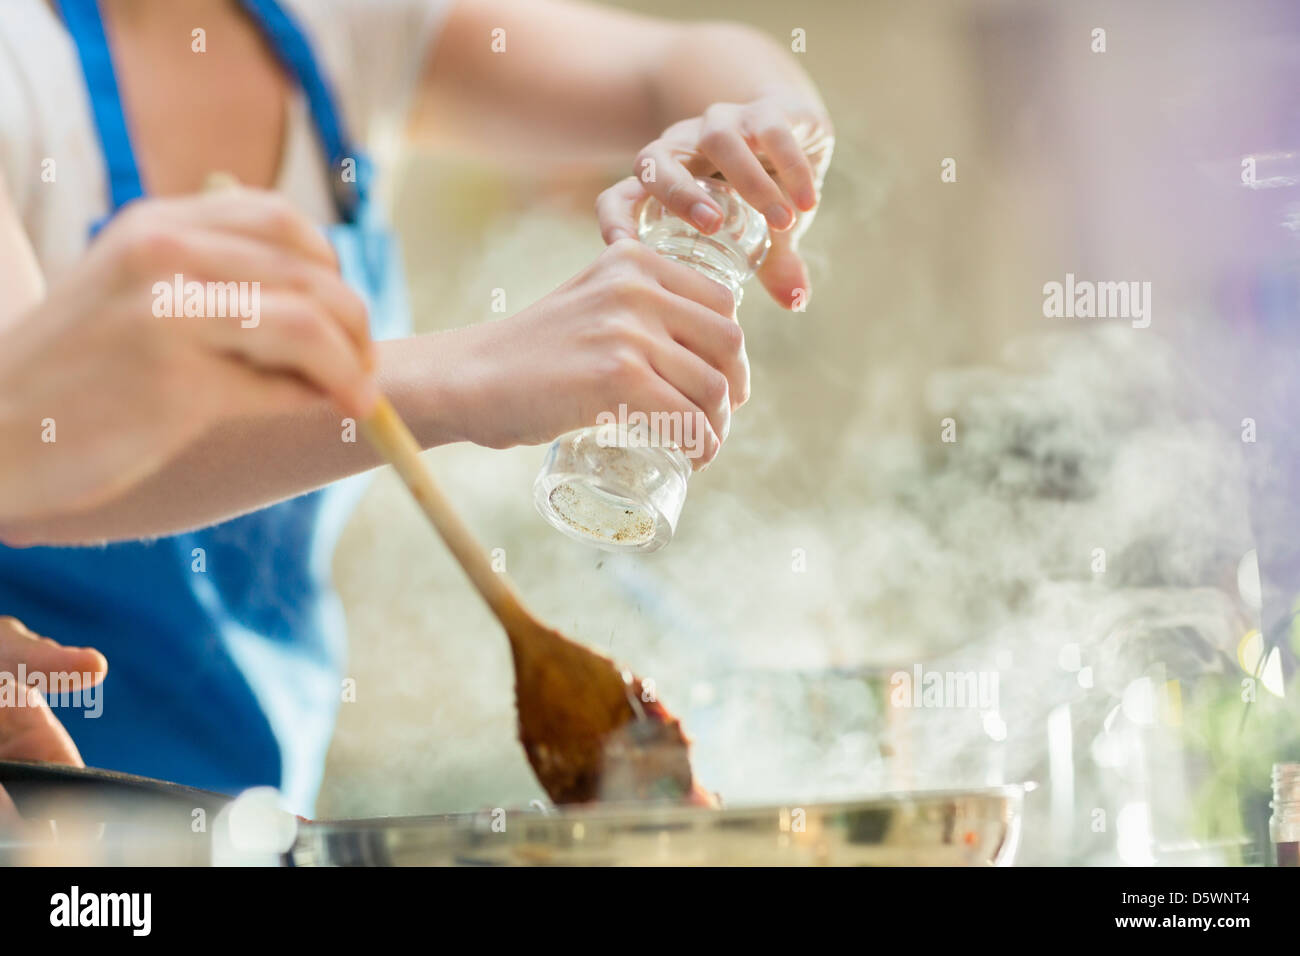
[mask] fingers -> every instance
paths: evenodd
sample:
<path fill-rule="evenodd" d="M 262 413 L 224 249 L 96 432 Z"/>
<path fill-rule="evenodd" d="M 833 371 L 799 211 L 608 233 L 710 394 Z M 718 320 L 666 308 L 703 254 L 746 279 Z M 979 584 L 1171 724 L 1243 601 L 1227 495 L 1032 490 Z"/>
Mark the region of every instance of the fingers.
<path fill-rule="evenodd" d="M 728 384 L 729 408 L 733 410 L 749 399 L 749 363 L 745 352 L 743 331 L 735 318 L 736 312 L 734 298 L 730 290 L 719 283 L 681 263 L 655 256 L 651 265 L 661 286 L 678 297 L 663 314 L 665 327 L 672 339 L 696 354 L 724 376 Z"/>
<path fill-rule="evenodd" d="M 658 341 L 651 353 L 650 360 L 653 370 L 694 406 L 693 413 L 703 415 L 720 444 L 725 441 L 730 429 L 731 409 L 728 380 L 722 373 L 686 347 L 672 341 Z"/>
<path fill-rule="evenodd" d="M 263 298 L 267 289 L 288 289 L 306 294 L 344 330 L 367 362 L 373 348 L 365 303 L 342 279 L 334 269 L 303 258 L 280 247 L 229 233 L 206 231 L 195 234 L 172 236 L 170 243 L 159 243 L 158 258 L 174 262 L 159 261 L 159 272 L 165 272 L 169 263 L 186 270 L 186 281 L 222 283 L 237 282 L 257 283 L 259 293 Z M 260 324 L 260 316 L 249 319 L 239 316 L 242 322 Z M 227 314 L 234 312 L 227 300 Z"/>
<path fill-rule="evenodd" d="M 600 193 L 596 202 L 596 213 L 602 237 L 606 244 L 612 244 L 622 239 L 638 239 L 637 221 L 638 209 L 648 195 L 647 191 L 636 177 L 629 177 Z"/>
<path fill-rule="evenodd" d="M 723 221 L 723 212 L 709 195 L 695 180 L 695 174 L 688 170 L 684 162 L 687 153 L 673 146 L 665 137 L 651 143 L 637 156 L 637 169 L 653 169 L 653 175 L 639 178 L 646 192 L 658 198 L 664 207 L 679 218 L 692 224 L 706 235 L 717 231 Z"/>
<path fill-rule="evenodd" d="M 107 673 L 107 662 L 101 653 L 91 648 L 67 647 L 32 633 L 22 623 L 11 617 L 0 618 L 0 676 L 17 674 L 20 663 L 27 673 L 44 675 L 48 686 L 55 686 L 50 675 L 59 675 L 58 687 L 73 691 L 98 684 Z"/>
<path fill-rule="evenodd" d="M 78 750 L 67 731 L 55 716 L 43 694 L 35 687 L 20 684 L 16 675 L 21 663 L 29 674 L 43 674 L 47 686 L 62 691 L 75 691 L 99 683 L 106 674 L 107 664 L 102 654 L 90 648 L 66 647 L 34 634 L 13 617 L 2 617 L 0 621 L 0 759 L 49 762 L 75 766 L 84 766 Z M 5 791 L 0 787 L 0 827 L 16 825 L 19 821 L 15 806 Z"/>
<path fill-rule="evenodd" d="M 750 366 L 744 346 L 744 334 L 738 322 L 710 308 L 677 298 L 661 316 L 665 329 L 672 341 L 697 356 L 724 379 L 730 411 L 748 401 L 750 388 Z M 690 390 L 683 388 L 688 396 L 696 398 Z M 723 290 L 729 300 L 730 293 Z"/>
<path fill-rule="evenodd" d="M 329 395 L 348 414 L 360 418 L 370 414 L 380 395 L 368 365 L 339 325 L 326 312 L 314 296 L 283 290 L 270 290 L 261 296 L 262 319 L 256 328 L 241 328 L 239 323 L 199 320 L 196 333 L 208 346 L 239 357 L 262 371 L 288 371 L 299 375 Z"/>
<path fill-rule="evenodd" d="M 697 470 L 708 464 L 716 457 L 721 445 L 721 439 L 713 423 L 717 416 L 710 417 L 708 413 L 689 398 L 674 384 L 673 377 L 688 378 L 678 366 L 661 369 L 652 362 L 641 388 L 635 389 L 623 399 L 632 408 L 652 413 L 666 413 L 681 422 L 679 434 L 659 434 L 657 438 L 677 444 L 692 462 L 692 467 Z"/>
<path fill-rule="evenodd" d="M 758 273 L 758 278 L 774 300 L 785 309 L 802 311 L 806 307 L 811 295 L 810 281 L 806 265 L 796 250 L 787 233 L 773 238 L 773 243 Z"/>
<path fill-rule="evenodd" d="M 124 215 L 116 233 L 131 272 L 153 286 L 168 283 L 178 274 L 184 283 L 199 282 L 208 296 L 220 295 L 216 309 L 206 300 L 199 316 L 184 316 L 186 334 L 223 354 L 252 362 L 258 370 L 291 371 L 331 397 L 350 415 L 367 415 L 379 396 L 372 374 L 376 361 L 365 302 L 341 279 L 332 247 L 310 223 L 278 195 L 232 187 L 180 199 L 149 202 Z M 183 313 L 185 303 L 173 303 L 169 316 Z M 237 308 L 229 302 L 232 295 L 239 295 Z"/>
<path fill-rule="evenodd" d="M 230 186 L 217 191 L 209 191 L 168 201 L 166 209 L 171 218 L 182 224 L 202 224 L 212 229 L 234 233 L 294 252 L 325 267 L 337 270 L 337 257 L 333 247 L 317 227 L 282 196 L 274 192 Z"/>
<path fill-rule="evenodd" d="M 40 691 L 33 687 L 0 687 L 0 697 L 15 700 L 15 706 L 0 706 L 0 759 L 50 762 L 81 767 L 84 761 L 67 731 L 56 717 Z M 7 681 L 13 684 L 10 678 L 0 677 L 0 686 Z"/>
<path fill-rule="evenodd" d="M 829 158 L 829 137 L 809 140 L 821 153 L 810 159 L 799 133 L 829 123 L 823 119 L 810 118 L 807 106 L 790 106 L 766 99 L 744 105 L 721 103 L 709 107 L 702 116 L 674 124 L 637 156 L 637 170 L 653 170 L 653 177 L 642 176 L 645 191 L 657 197 L 672 214 L 696 226 L 702 233 L 711 234 L 721 226 L 720 211 L 694 177 L 717 172 L 752 206 L 764 216 L 775 237 L 799 223 L 799 212 L 808 213 L 817 206 L 819 176 L 825 169 L 815 168 L 814 159 L 824 167 Z M 630 217 L 617 208 L 616 197 L 610 197 L 609 225 L 602 223 L 603 230 L 616 238 L 624 234 Z"/>
<path fill-rule="evenodd" d="M 618 307 L 609 326 L 611 347 L 641 353 L 660 377 L 704 415 L 720 442 L 729 430 L 731 411 L 749 397 L 749 364 L 745 354 L 743 332 L 734 318 L 734 303 L 730 290 L 685 265 L 661 257 L 636 242 L 620 242 L 608 248 L 602 257 L 602 266 L 608 269 Z"/>
<path fill-rule="evenodd" d="M 699 146 L 701 151 L 746 201 L 764 216 L 772 230 L 779 232 L 794 226 L 796 216 L 780 186 L 764 168 L 751 145 L 742 134 L 745 130 L 738 120 L 733 107 L 718 105 L 705 112 Z"/>
<path fill-rule="evenodd" d="M 744 123 L 749 140 L 766 159 L 779 184 L 798 209 L 805 212 L 812 210 L 818 202 L 815 171 L 790 124 L 778 109 L 772 106 L 766 106 L 749 115 Z"/>
<path fill-rule="evenodd" d="M 290 371 L 301 376 L 340 405 L 349 415 L 364 416 L 372 409 L 379 395 L 372 373 L 375 362 L 365 304 L 334 270 L 281 247 L 234 233 L 210 230 L 169 232 L 166 225 L 153 224 L 135 241 L 145 247 L 142 256 L 156 275 L 165 276 L 175 270 L 189 280 L 222 287 L 222 313 L 212 316 L 161 317 L 161 321 L 179 322 L 192 339 L 222 354 L 239 357 L 262 370 Z M 252 284 L 248 289 L 223 288 L 237 282 Z M 238 308 L 230 299 L 238 294 Z"/>
<path fill-rule="evenodd" d="M 701 309 L 699 314 L 693 317 L 677 316 L 670 322 L 668 330 L 675 344 L 687 350 L 723 379 L 729 412 L 748 402 L 750 389 L 750 366 L 743 344 L 743 333 L 737 322 L 721 318 Z M 696 392 L 682 388 L 686 394 L 707 410 L 707 406 L 698 400 Z"/>
<path fill-rule="evenodd" d="M 657 281 L 664 289 L 694 302 L 729 320 L 736 316 L 736 304 L 731 291 L 720 283 L 689 266 L 646 250 L 643 257 L 645 264 L 653 273 Z"/>

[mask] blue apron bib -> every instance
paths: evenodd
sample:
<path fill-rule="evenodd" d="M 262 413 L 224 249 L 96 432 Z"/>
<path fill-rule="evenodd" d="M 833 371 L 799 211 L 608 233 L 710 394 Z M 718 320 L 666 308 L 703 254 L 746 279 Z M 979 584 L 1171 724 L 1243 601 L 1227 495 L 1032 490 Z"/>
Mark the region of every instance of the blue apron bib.
<path fill-rule="evenodd" d="M 365 483 L 360 476 L 206 530 L 153 541 L 88 548 L 0 549 L 0 613 L 15 615 L 36 631 L 67 644 L 95 646 L 106 654 L 111 668 L 98 707 L 63 707 L 59 712 L 88 764 L 160 777 L 231 794 L 254 785 L 278 786 L 292 811 L 311 814 L 339 701 L 346 642 L 341 606 L 330 585 L 331 554 Z M 409 319 L 399 249 L 370 202 L 371 165 L 344 137 L 340 115 L 303 31 L 274 0 L 242 0 L 283 66 L 304 92 L 328 165 L 341 223 L 328 228 L 344 277 L 368 302 L 375 339 L 407 334 Z M 83 68 L 108 174 L 112 214 L 143 194 L 96 0 L 61 0 L 60 7 Z"/>

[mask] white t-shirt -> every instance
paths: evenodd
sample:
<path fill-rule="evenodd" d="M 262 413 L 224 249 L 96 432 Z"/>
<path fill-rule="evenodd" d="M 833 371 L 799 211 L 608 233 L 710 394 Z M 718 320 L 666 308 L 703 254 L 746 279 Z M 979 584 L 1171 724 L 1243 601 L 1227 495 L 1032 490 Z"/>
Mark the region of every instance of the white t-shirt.
<path fill-rule="evenodd" d="M 88 240 L 87 226 L 107 213 L 109 204 L 104 163 L 75 44 L 45 0 L 0 0 L 0 167 L 47 280 L 52 282 L 81 256 Z M 426 55 L 450 5 L 450 0 L 281 0 L 305 31 L 338 104 L 349 136 L 369 152 L 382 170 L 404 121 Z M 303 95 L 297 90 L 290 108 L 287 136 L 277 188 L 315 222 L 336 222 L 326 166 Z M 46 160 L 54 160 L 55 182 L 42 180 Z"/>

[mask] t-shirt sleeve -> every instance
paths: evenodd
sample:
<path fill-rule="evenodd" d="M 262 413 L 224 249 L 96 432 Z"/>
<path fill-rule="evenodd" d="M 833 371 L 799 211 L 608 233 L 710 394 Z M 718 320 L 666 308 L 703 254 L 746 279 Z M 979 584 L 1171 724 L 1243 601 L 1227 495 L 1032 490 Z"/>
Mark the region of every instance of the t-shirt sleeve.
<path fill-rule="evenodd" d="M 404 125 L 419 82 L 440 29 L 455 0 L 293 0 L 293 12 L 310 33 L 329 74 L 329 80 L 347 118 L 352 136 L 370 144 L 392 135 Z"/>
<path fill-rule="evenodd" d="M 39 177 L 41 157 L 36 154 L 36 120 L 32 100 L 33 93 L 20 68 L 19 55 L 23 52 L 18 45 L 33 43 L 28 27 L 20 17 L 21 10 L 6 8 L 0 11 L 0 179 L 4 180 L 11 200 L 18 209 L 24 208 L 28 192 Z"/>

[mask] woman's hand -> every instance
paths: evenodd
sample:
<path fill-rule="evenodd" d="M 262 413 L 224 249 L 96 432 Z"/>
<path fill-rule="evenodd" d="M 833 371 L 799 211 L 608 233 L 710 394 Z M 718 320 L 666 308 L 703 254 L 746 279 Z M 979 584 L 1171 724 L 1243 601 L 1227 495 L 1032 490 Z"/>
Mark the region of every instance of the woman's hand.
<path fill-rule="evenodd" d="M 824 110 L 807 102 L 770 97 L 743 104 L 718 103 L 708 108 L 702 115 L 675 123 L 637 155 L 634 176 L 603 194 L 596 210 L 605 242 L 636 236 L 636 210 L 649 194 L 659 199 L 670 211 L 708 235 L 721 226 L 722 211 L 694 180 L 718 173 L 767 219 L 773 244 L 758 276 L 773 298 L 784 308 L 802 308 L 810 292 L 807 269 L 797 251 L 797 243 L 813 217 L 833 148 L 833 130 Z"/>
<path fill-rule="evenodd" d="M 33 634 L 20 622 L 10 617 L 0 617 L 0 760 L 42 761 L 75 766 L 85 766 L 69 734 L 55 716 L 43 694 L 29 681 L 37 674 L 46 688 L 56 688 L 62 691 L 82 691 L 101 682 L 107 672 L 107 664 L 101 653 L 89 648 L 66 647 Z M 0 825 L 15 814 L 12 802 L 0 787 Z M 24 669 L 28 682 L 17 687 L 20 666 Z"/>
<path fill-rule="evenodd" d="M 509 318 L 453 333 L 464 337 L 459 366 L 469 379 L 459 390 L 465 397 L 462 434 L 475 443 L 497 448 L 546 442 L 572 429 L 594 424 L 601 412 L 617 415 L 621 404 L 629 411 L 677 413 L 702 426 L 700 447 L 686 450 L 698 468 L 712 460 L 729 430 L 731 412 L 749 397 L 749 366 L 730 291 L 685 266 L 659 256 L 637 241 L 625 238 L 610 245 L 590 267 L 535 304 Z"/>
<path fill-rule="evenodd" d="M 35 760 L 78 766 L 83 765 L 79 752 L 67 732 L 55 717 L 39 688 L 39 684 L 63 692 L 81 692 L 100 683 L 107 674 L 107 663 L 103 655 L 91 648 L 67 647 L 33 633 L 14 617 L 0 617 L 0 685 L 17 682 L 20 666 L 28 678 L 25 686 L 4 688 L 0 696 L 0 760 Z M 31 686 L 34 677 L 40 680 L 38 686 Z"/>
<path fill-rule="evenodd" d="M 364 416 L 377 400 L 365 303 L 340 279 L 332 248 L 310 223 L 277 195 L 242 188 L 191 197 L 138 201 L 113 220 L 78 266 L 37 305 L 9 319 L 0 330 L 0 442 L 5 459 L 0 466 L 0 522 L 75 511 L 106 501 L 150 474 L 217 421 L 308 407 L 326 393 L 349 415 Z M 203 299 L 200 311 L 226 315 L 185 315 L 185 300 L 170 302 L 177 277 L 221 296 Z"/>

